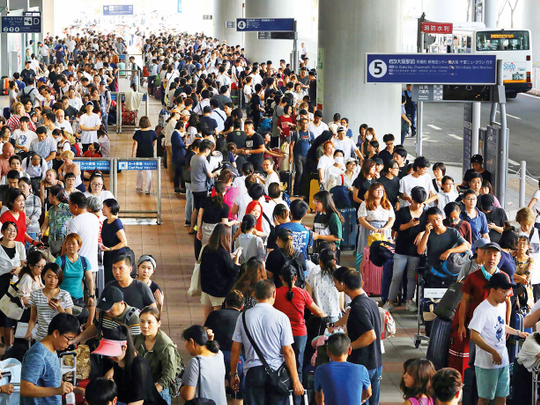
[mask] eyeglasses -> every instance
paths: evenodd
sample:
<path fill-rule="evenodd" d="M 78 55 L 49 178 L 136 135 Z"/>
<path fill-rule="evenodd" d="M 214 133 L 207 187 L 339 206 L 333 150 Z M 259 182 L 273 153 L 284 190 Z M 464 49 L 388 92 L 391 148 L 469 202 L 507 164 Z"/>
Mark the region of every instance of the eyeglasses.
<path fill-rule="evenodd" d="M 34 265 L 35 268 L 42 270 L 45 266 L 46 265 Z"/>
<path fill-rule="evenodd" d="M 61 336 L 63 336 L 68 342 L 71 341 L 77 337 L 75 336 L 71 337 L 64 335 L 66 334 L 61 334 Z"/>
<path fill-rule="evenodd" d="M 98 186 L 103 187 L 103 183 L 92 183 L 89 185 L 94 186 Z"/>
<path fill-rule="evenodd" d="M 465 198 L 465 201 L 475 201 L 478 199 L 476 198 Z"/>

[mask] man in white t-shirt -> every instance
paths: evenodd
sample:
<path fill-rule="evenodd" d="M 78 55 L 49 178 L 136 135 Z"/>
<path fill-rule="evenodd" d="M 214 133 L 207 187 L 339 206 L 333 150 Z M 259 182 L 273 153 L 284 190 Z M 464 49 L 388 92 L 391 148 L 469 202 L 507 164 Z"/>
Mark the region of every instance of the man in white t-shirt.
<path fill-rule="evenodd" d="M 93 272 L 97 272 L 99 268 L 98 263 L 98 241 L 100 229 L 100 225 L 99 220 L 96 215 L 87 211 L 87 197 L 82 193 L 77 191 L 71 194 L 69 200 L 69 207 L 70 211 L 74 217 L 70 221 L 67 228 L 67 234 L 74 233 L 78 234 L 82 241 L 82 245 L 79 254 L 87 259 Z"/>
<path fill-rule="evenodd" d="M 335 162 L 333 155 L 334 155 L 335 147 L 331 141 L 327 141 L 324 145 L 324 155 L 320 157 L 317 166 L 317 170 L 319 174 L 319 183 L 324 185 L 325 181 L 325 177 L 327 168 L 331 167 Z"/>
<path fill-rule="evenodd" d="M 345 159 L 352 157 L 353 153 L 355 154 L 362 160 L 363 158 L 357 146 L 351 138 L 346 137 L 347 129 L 343 126 L 338 126 L 337 131 L 337 136 L 333 137 L 332 141 L 336 149 L 343 151 Z"/>
<path fill-rule="evenodd" d="M 488 298 L 478 305 L 469 324 L 469 328 L 471 332 L 471 340 L 476 344 L 475 371 L 478 390 L 479 404 L 487 405 L 491 401 L 495 399 L 495 403 L 504 404 L 506 398 L 510 392 L 510 381 L 508 352 L 506 346 L 506 334 L 515 335 L 525 338 L 529 333 L 519 331 L 506 325 L 506 300 L 515 284 L 511 283 L 506 273 L 499 272 L 492 275 L 487 285 L 490 290 Z"/>
<path fill-rule="evenodd" d="M 322 121 L 322 117 L 323 117 L 322 111 L 318 110 L 314 113 L 313 121 L 309 124 L 308 129 L 308 131 L 311 131 L 314 135 L 315 139 L 325 131 L 325 130 L 329 130 L 328 125 Z"/>
<path fill-rule="evenodd" d="M 28 154 L 31 142 L 37 139 L 37 134 L 29 129 L 29 125 L 30 119 L 24 116 L 20 118 L 20 128 L 15 130 L 11 136 L 15 143 L 15 153 L 19 154 L 23 152 Z"/>
<path fill-rule="evenodd" d="M 89 101 L 85 104 L 86 114 L 82 115 L 80 121 L 80 128 L 82 131 L 80 138 L 83 146 L 83 152 L 87 151 L 90 144 L 98 141 L 97 132 L 101 125 L 101 120 L 99 116 L 93 112 L 94 106 L 92 102 Z"/>
<path fill-rule="evenodd" d="M 418 186 L 423 187 L 428 194 L 428 199 L 424 202 L 428 207 L 431 202 L 436 201 L 437 195 L 434 189 L 432 180 L 428 172 L 428 170 L 430 163 L 428 159 L 422 156 L 415 158 L 413 165 L 414 172 L 411 174 L 404 177 L 400 180 L 400 185 L 399 190 L 401 207 L 409 206 L 412 202 L 411 191 L 414 187 Z"/>

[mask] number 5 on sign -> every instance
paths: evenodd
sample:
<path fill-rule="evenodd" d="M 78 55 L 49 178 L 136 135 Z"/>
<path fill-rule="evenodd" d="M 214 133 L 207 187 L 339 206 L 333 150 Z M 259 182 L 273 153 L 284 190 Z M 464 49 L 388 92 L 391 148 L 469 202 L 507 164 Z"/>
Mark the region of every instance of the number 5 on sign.
<path fill-rule="evenodd" d="M 383 60 L 379 59 L 375 59 L 370 63 L 369 68 L 369 73 L 372 77 L 376 78 L 380 78 L 384 76 L 387 72 L 387 66 L 385 62 Z"/>

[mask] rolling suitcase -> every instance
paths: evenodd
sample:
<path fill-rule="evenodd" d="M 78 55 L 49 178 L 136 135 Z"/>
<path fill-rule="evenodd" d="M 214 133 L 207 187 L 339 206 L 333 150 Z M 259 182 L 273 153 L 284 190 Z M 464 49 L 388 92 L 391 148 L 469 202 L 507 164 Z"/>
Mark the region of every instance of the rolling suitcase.
<path fill-rule="evenodd" d="M 291 189 L 292 183 L 291 179 L 292 179 L 291 173 L 288 171 L 280 171 L 279 173 L 282 190 L 284 186 L 285 187 L 285 191 L 289 194 L 291 194 Z"/>
<path fill-rule="evenodd" d="M 356 246 L 356 240 L 358 229 L 356 218 L 356 210 L 353 208 L 345 208 L 339 210 L 343 217 L 345 221 L 342 225 L 342 241 L 340 247 L 341 250 L 354 250 Z"/>
<path fill-rule="evenodd" d="M 363 288 L 366 293 L 371 296 L 376 295 L 381 295 L 381 283 L 382 279 L 383 267 L 374 265 L 369 259 L 370 251 L 371 250 L 367 247 L 364 248 L 362 263 L 363 265 Z"/>
<path fill-rule="evenodd" d="M 317 179 L 313 179 L 310 181 L 309 194 L 309 198 L 308 202 L 310 210 L 315 210 L 315 206 L 313 202 L 313 198 L 316 193 L 320 191 L 320 188 L 318 179 L 316 178 Z"/>
<path fill-rule="evenodd" d="M 450 341 L 450 334 L 452 327 L 452 321 L 444 320 L 440 318 L 435 318 L 432 327 L 426 356 L 433 364 L 437 370 L 448 366 L 448 356 Z"/>
<path fill-rule="evenodd" d="M 392 258 L 391 260 L 387 260 L 385 264 L 383 265 L 381 285 L 381 298 L 383 302 L 388 300 L 389 291 L 393 275 L 393 269 L 394 261 Z"/>
<path fill-rule="evenodd" d="M 462 405 L 477 405 L 478 401 L 478 394 L 474 367 L 470 367 L 465 370 L 464 377 L 464 383 L 462 397 Z"/>
<path fill-rule="evenodd" d="M 532 328 L 524 328 L 524 319 L 527 314 L 526 308 L 519 308 L 511 317 L 510 326 L 517 330 L 522 332 L 525 331 L 532 334 Z M 522 343 L 518 337 L 514 335 L 510 335 L 507 340 L 507 346 L 510 364 L 514 362 L 521 348 Z"/>
<path fill-rule="evenodd" d="M 301 402 L 300 401 L 301 405 L 309 405 L 310 401 L 309 400 L 307 391 L 304 391 Z M 295 397 L 292 392 L 291 392 L 289 396 L 289 403 L 290 405 L 294 405 L 295 403 Z"/>

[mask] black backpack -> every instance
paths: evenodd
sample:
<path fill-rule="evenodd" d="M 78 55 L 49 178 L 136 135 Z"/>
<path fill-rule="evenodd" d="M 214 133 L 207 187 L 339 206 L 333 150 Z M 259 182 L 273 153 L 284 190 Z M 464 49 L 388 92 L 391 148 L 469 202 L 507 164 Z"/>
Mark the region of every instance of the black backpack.
<path fill-rule="evenodd" d="M 297 255 L 293 258 L 286 258 L 286 260 L 284 266 L 289 265 L 290 265 L 296 269 L 297 276 L 297 280 L 296 281 L 295 286 L 299 288 L 305 289 L 306 285 L 305 272 L 305 267 L 302 262 L 302 261 L 299 257 L 301 253 Z"/>
<path fill-rule="evenodd" d="M 395 247 L 395 245 L 387 241 L 374 241 L 371 245 L 369 249 L 370 250 L 370 254 L 369 258 L 372 263 L 376 266 L 382 267 L 388 260 L 392 259 L 394 255 L 393 251 Z"/>

